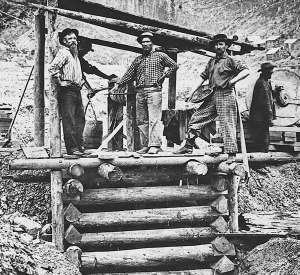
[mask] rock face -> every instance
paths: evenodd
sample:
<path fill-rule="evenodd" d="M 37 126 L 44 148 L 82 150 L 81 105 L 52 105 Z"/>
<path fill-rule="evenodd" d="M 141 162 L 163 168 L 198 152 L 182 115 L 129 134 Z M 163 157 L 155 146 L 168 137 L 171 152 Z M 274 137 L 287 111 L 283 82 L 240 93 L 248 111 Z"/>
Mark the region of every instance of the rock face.
<path fill-rule="evenodd" d="M 17 217 L 14 219 L 14 223 L 18 225 L 23 229 L 29 234 L 35 238 L 37 237 L 42 228 L 40 224 L 29 219 L 25 217 Z"/>
<path fill-rule="evenodd" d="M 268 242 L 253 249 L 245 258 L 241 263 L 239 267 L 239 273 L 237 274 L 244 275 L 300 275 L 300 263 L 299 259 L 300 253 L 300 241 L 293 239 L 280 239 L 276 238 L 278 239 L 273 239 Z"/>

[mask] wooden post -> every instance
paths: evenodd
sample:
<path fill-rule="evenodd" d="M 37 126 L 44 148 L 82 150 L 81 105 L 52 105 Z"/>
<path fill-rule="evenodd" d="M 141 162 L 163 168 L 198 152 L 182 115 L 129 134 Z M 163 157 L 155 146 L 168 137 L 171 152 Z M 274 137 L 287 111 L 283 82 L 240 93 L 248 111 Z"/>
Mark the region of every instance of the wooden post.
<path fill-rule="evenodd" d="M 62 188 L 63 180 L 62 175 L 62 171 L 58 170 L 54 171 L 52 169 L 51 174 L 51 198 L 52 220 L 52 241 L 56 247 L 60 251 L 64 251 L 64 247 L 63 243 L 64 237 L 64 224 L 63 207 Z M 57 90 L 53 82 L 51 80 L 51 87 L 49 96 L 50 128 L 50 154 L 51 158 L 56 158 L 61 157 L 61 136 L 59 114 L 59 110 L 57 96 Z M 56 53 L 57 43 L 55 28 L 56 14 L 54 13 L 48 12 L 48 35 L 47 40 L 50 52 L 50 62 L 52 61 Z M 58 5 L 58 0 L 48 0 L 48 6 L 57 7 Z"/>
<path fill-rule="evenodd" d="M 45 130 L 44 105 L 45 107 L 44 96 L 44 67 L 45 59 L 44 61 L 45 55 L 45 17 L 43 11 L 38 11 L 35 17 L 35 78 L 34 101 L 34 142 L 35 146 L 44 146 Z"/>
<path fill-rule="evenodd" d="M 108 112 L 108 133 L 110 134 L 123 119 L 123 106 L 118 103 L 114 102 L 109 95 L 107 100 Z M 113 151 L 116 150 L 122 150 L 123 148 L 123 131 L 120 130 L 108 144 L 108 149 Z M 110 89 L 113 88 L 113 87 L 115 83 L 113 82 L 109 82 L 108 86 L 109 85 Z"/>
<path fill-rule="evenodd" d="M 228 193 L 229 215 L 229 222 L 230 232 L 237 232 L 239 231 L 238 218 L 238 187 L 240 180 L 240 176 L 235 175 L 231 175 L 229 176 Z"/>
<path fill-rule="evenodd" d="M 168 101 L 168 109 L 175 109 L 176 101 L 176 88 L 177 72 L 176 72 L 170 76 L 169 81 Z M 168 54 L 176 63 L 177 61 L 177 52 L 171 51 L 169 51 Z"/>
<path fill-rule="evenodd" d="M 127 151 L 128 151 L 132 152 L 137 150 L 138 149 L 139 141 L 139 133 L 138 128 L 136 122 L 136 95 L 135 95 L 133 82 L 132 82 L 127 85 L 127 115 L 126 126 L 127 146 Z"/>

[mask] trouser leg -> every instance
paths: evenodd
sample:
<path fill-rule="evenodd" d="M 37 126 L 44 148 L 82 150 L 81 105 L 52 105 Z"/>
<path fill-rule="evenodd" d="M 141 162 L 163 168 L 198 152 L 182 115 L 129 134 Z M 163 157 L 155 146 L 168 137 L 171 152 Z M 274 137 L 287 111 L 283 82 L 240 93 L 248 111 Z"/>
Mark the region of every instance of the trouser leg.
<path fill-rule="evenodd" d="M 76 136 L 75 110 L 76 106 L 76 95 L 66 90 L 62 90 L 64 91 L 61 91 L 60 100 L 59 105 L 60 103 L 60 108 L 61 112 L 63 129 L 64 135 L 64 139 L 68 155 L 69 154 L 70 154 L 74 151 L 79 149 L 77 145 Z"/>
<path fill-rule="evenodd" d="M 149 138 L 148 140 L 149 132 L 149 121 L 148 112 L 147 99 L 144 90 L 141 90 L 137 93 L 136 98 L 136 119 L 137 125 L 139 129 L 140 141 L 142 147 L 148 147 Z"/>
<path fill-rule="evenodd" d="M 269 148 L 270 140 L 269 127 L 268 123 L 264 122 L 256 121 L 250 121 L 254 143 L 253 148 L 255 152 L 268 152 Z"/>
<path fill-rule="evenodd" d="M 148 146 L 150 147 L 152 146 L 159 147 L 161 146 L 162 128 L 161 118 L 162 116 L 162 95 L 161 91 L 157 91 L 153 92 L 151 91 L 147 93 L 148 118 L 149 116 L 149 139 Z"/>
<path fill-rule="evenodd" d="M 238 152 L 237 151 L 236 126 L 237 122 L 237 107 L 234 96 L 233 91 L 229 90 L 217 90 L 215 93 L 216 101 L 216 105 L 217 113 L 219 118 L 221 131 L 224 143 L 224 152 L 229 154 Z"/>
<path fill-rule="evenodd" d="M 83 148 L 83 135 L 85 124 L 85 117 L 84 108 L 82 102 L 82 98 L 80 93 L 78 93 L 77 102 L 76 100 L 75 117 L 76 136 L 76 142 L 79 148 Z"/>

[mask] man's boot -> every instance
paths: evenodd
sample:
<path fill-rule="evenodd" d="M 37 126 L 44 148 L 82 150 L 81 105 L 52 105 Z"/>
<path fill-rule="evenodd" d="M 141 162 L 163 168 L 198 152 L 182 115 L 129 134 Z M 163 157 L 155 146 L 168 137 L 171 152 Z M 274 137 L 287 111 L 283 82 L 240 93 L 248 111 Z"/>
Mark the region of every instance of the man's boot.
<path fill-rule="evenodd" d="M 185 145 L 181 148 L 178 150 L 173 152 L 173 154 L 191 154 L 193 151 L 194 144 L 195 138 L 188 138 L 186 141 Z"/>

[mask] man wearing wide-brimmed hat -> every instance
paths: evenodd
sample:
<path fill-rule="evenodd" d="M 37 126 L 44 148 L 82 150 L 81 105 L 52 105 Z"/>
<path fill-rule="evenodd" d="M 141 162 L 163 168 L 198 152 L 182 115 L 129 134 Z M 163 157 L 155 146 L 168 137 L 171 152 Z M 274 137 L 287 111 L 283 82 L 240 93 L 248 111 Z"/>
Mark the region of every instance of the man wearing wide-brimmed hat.
<path fill-rule="evenodd" d="M 236 128 L 237 118 L 237 109 L 234 88 L 235 83 L 248 76 L 249 72 L 247 68 L 239 62 L 236 61 L 226 53 L 228 48 L 232 43 L 232 40 L 227 38 L 226 34 L 216 34 L 210 43 L 210 45 L 216 53 L 215 57 L 210 59 L 205 69 L 200 75 L 200 81 L 195 86 L 192 93 L 188 96 L 187 100 L 191 100 L 192 96 L 202 85 L 205 80 L 209 80 L 209 92 L 200 94 L 199 99 L 204 101 L 200 108 L 195 111 L 191 118 L 188 131 L 188 137 L 184 146 L 174 153 L 179 154 L 192 153 L 196 137 L 204 138 L 202 131 L 203 127 L 211 123 L 218 117 L 220 124 L 221 131 L 224 142 L 224 150 L 228 155 L 227 163 L 231 163 L 235 161 L 235 157 L 237 150 Z"/>
<path fill-rule="evenodd" d="M 142 147 L 138 152 L 142 154 L 146 153 L 153 154 L 157 154 L 161 149 L 162 127 L 161 123 L 162 111 L 162 85 L 165 78 L 168 77 L 178 69 L 178 65 L 166 53 L 155 51 L 153 48 L 153 34 L 149 32 L 145 32 L 140 35 L 137 40 L 142 45 L 143 53 L 135 59 L 122 78 L 118 80 L 114 88 L 111 92 L 114 93 L 119 86 L 121 87 L 133 80 L 135 81 L 136 101 L 136 120 L 140 135 L 140 140 Z M 163 71 L 166 67 L 170 68 L 166 71 Z"/>
<path fill-rule="evenodd" d="M 77 42 L 78 34 L 78 30 L 74 29 L 66 28 L 59 35 L 59 42 L 63 46 L 58 52 L 51 64 L 49 71 L 52 78 L 56 84 L 58 89 L 58 99 L 62 120 L 64 139 L 67 151 L 66 153 L 80 156 L 84 153 L 83 140 L 83 134 L 85 123 L 85 117 L 81 95 L 81 89 L 84 82 L 80 62 L 78 56 Z"/>
<path fill-rule="evenodd" d="M 255 84 L 253 92 L 252 100 L 250 108 L 250 121 L 254 142 L 254 151 L 261 152 L 268 152 L 270 141 L 269 127 L 273 125 L 273 121 L 276 117 L 275 106 L 273 98 L 273 93 L 270 81 L 271 77 L 273 73 L 273 69 L 277 66 L 271 62 L 266 62 L 261 64 L 261 68 L 257 71 L 261 73 Z"/>

